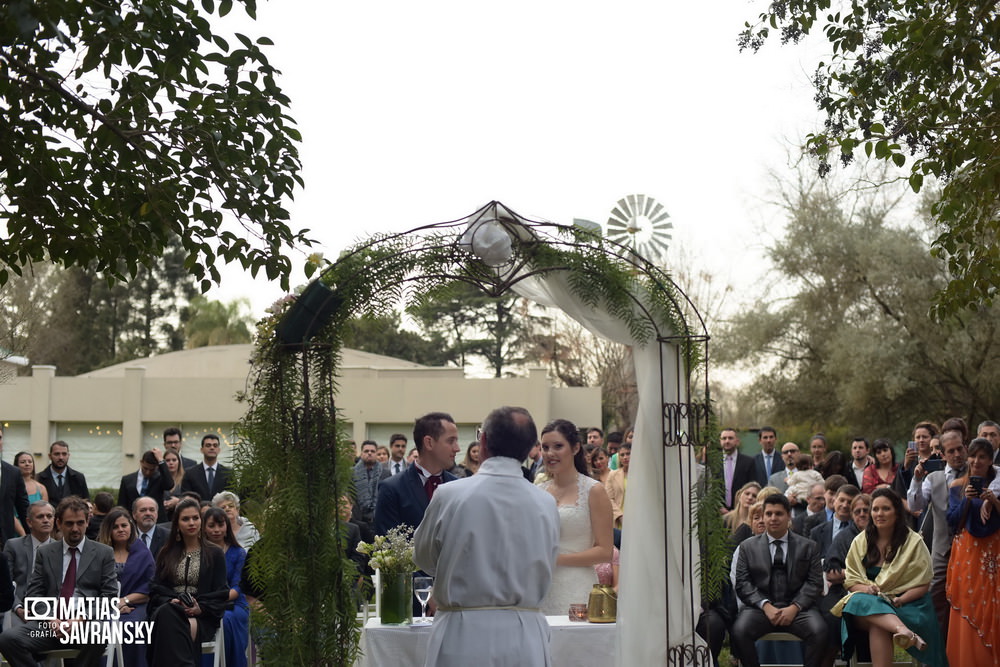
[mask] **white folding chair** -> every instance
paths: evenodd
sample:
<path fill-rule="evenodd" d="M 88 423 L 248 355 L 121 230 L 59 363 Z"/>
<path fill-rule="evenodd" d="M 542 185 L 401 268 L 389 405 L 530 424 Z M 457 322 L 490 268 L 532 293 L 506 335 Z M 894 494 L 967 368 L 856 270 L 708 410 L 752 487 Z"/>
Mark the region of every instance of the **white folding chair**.
<path fill-rule="evenodd" d="M 215 637 L 213 641 L 205 642 L 201 643 L 201 654 L 214 654 L 213 667 L 225 667 L 225 651 L 223 629 L 221 621 Z"/>

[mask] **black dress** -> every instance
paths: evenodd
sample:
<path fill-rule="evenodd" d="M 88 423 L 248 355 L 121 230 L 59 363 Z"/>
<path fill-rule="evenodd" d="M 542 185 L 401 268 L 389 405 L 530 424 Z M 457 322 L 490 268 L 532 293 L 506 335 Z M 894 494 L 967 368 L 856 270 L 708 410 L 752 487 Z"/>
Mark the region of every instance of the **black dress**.
<path fill-rule="evenodd" d="M 224 613 L 229 593 L 224 552 L 217 547 L 209 545 L 200 552 L 193 552 L 180 559 L 176 571 L 168 582 L 154 576 L 151 588 L 151 598 L 149 604 L 149 616 L 153 623 L 152 640 L 147 652 L 150 667 L 196 667 L 200 665 L 201 653 L 200 643 L 214 639 Z M 182 606 L 169 602 L 184 592 L 190 593 L 201 608 L 202 613 L 196 617 L 198 630 L 196 640 L 191 639 L 189 619 Z"/>

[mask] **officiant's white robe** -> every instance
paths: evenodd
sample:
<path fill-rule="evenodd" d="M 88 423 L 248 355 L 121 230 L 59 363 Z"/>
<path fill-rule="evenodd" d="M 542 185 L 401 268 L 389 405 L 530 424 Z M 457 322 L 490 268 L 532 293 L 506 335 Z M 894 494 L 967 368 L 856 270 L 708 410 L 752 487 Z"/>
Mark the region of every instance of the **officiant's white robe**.
<path fill-rule="evenodd" d="M 418 567 L 435 577 L 433 596 L 440 610 L 435 615 L 425 665 L 439 667 L 465 667 L 476 664 L 494 667 L 545 667 L 551 664 L 549 654 L 549 625 L 537 609 L 550 586 L 558 550 L 559 519 L 554 498 L 525 480 L 519 462 L 507 457 L 492 457 L 484 461 L 476 475 L 438 487 L 415 536 L 415 560 Z"/>

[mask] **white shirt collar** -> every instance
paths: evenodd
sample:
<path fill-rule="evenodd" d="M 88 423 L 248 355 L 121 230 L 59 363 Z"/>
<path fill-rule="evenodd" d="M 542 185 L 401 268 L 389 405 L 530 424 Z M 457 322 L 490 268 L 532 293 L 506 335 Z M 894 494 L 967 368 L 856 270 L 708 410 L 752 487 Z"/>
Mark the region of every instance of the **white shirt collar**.
<path fill-rule="evenodd" d="M 87 538 L 84 536 L 79 543 L 75 547 L 80 555 L 82 554 Z M 62 543 L 64 557 L 68 554 L 70 547 L 64 540 Z"/>

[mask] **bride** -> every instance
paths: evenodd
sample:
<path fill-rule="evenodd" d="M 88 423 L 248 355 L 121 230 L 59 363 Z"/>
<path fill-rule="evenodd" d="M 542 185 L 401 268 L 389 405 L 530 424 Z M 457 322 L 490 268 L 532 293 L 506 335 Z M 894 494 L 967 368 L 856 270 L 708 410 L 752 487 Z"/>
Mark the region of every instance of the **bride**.
<path fill-rule="evenodd" d="M 577 427 L 567 420 L 557 419 L 543 428 L 541 438 L 542 456 L 549 479 L 539 486 L 555 497 L 560 519 L 560 535 L 559 550 L 551 588 L 540 606 L 545 615 L 566 615 L 570 604 L 587 603 L 592 585 L 598 583 L 593 565 L 611 562 L 613 546 L 612 509 L 609 498 L 602 484 L 588 475 L 584 455 Z"/>

